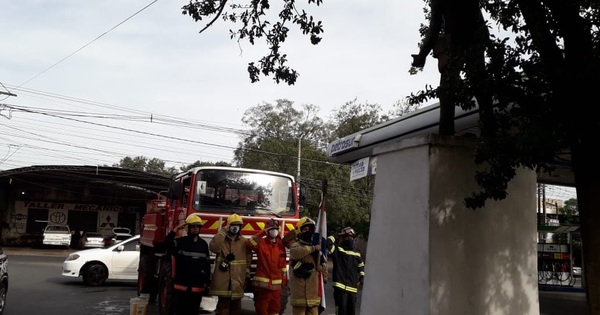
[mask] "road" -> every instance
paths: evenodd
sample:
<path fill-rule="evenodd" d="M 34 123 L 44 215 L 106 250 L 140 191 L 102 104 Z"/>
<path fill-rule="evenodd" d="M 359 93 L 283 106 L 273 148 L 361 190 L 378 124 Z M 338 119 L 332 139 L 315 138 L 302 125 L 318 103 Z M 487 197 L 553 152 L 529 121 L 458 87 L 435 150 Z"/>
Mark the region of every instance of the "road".
<path fill-rule="evenodd" d="M 61 276 L 61 267 L 64 259 L 70 251 L 66 250 L 19 248 L 4 248 L 9 258 L 9 273 L 10 281 L 5 315 L 39 313 L 41 309 L 47 315 L 83 314 L 90 315 L 129 315 L 130 298 L 135 297 L 137 293 L 137 286 L 135 282 L 109 282 L 105 285 L 100 287 L 89 287 L 84 285 L 80 278 L 69 278 Z M 539 290 L 540 315 L 587 315 L 587 308 L 585 302 L 585 292 L 567 292 L 559 290 Z M 326 285 L 327 310 L 322 315 L 334 314 L 334 306 L 331 285 Z M 252 299 L 245 299 L 243 303 L 244 315 L 254 314 Z M 158 315 L 156 305 L 150 305 L 148 309 L 148 315 Z M 291 315 L 291 308 L 289 304 L 284 314 Z"/>

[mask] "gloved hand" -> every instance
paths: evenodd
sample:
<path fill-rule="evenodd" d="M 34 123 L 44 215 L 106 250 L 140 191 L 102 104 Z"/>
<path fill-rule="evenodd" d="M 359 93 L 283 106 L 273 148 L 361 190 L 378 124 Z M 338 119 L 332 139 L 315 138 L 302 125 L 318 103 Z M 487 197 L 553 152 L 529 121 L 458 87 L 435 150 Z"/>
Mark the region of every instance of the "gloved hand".
<path fill-rule="evenodd" d="M 235 260 L 235 255 L 233 253 L 229 253 L 225 258 L 226 260 L 230 262 L 234 260 Z"/>

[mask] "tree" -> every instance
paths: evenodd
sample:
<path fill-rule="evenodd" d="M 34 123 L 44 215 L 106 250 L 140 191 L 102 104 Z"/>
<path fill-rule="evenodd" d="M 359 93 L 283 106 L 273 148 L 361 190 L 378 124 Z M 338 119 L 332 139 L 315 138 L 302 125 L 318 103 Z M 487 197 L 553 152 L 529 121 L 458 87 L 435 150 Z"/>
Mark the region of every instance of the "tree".
<path fill-rule="evenodd" d="M 511 38 L 491 34 L 484 41 L 486 57 L 485 72 L 471 75 L 457 84 L 455 105 L 467 108 L 474 106 L 473 99 L 482 87 L 494 100 L 493 115 L 480 115 L 480 125 L 485 131 L 481 136 L 475 159 L 478 164 L 487 165 L 487 169 L 477 174 L 476 179 L 482 190 L 466 199 L 467 206 L 475 209 L 483 206 L 488 199 L 500 200 L 505 198 L 507 184 L 514 177 L 517 168 L 524 167 L 541 172 L 552 172 L 557 162 L 569 156 L 575 179 L 578 209 L 580 214 L 583 255 L 586 262 L 585 277 L 587 281 L 587 300 L 591 314 L 600 314 L 600 230 L 596 223 L 600 220 L 600 213 L 595 208 L 595 197 L 600 191 L 600 171 L 594 155 L 596 139 L 594 130 L 600 123 L 600 117 L 587 105 L 595 95 L 594 88 L 600 85 L 600 8 L 596 1 L 548 1 L 516 0 L 507 1 L 480 2 L 481 7 L 499 27 L 513 34 Z M 413 95 L 411 101 L 417 103 L 425 99 L 438 96 L 438 89 L 429 89 Z M 487 82 L 484 87 L 476 82 Z"/>
<path fill-rule="evenodd" d="M 283 53 L 281 46 L 283 45 L 289 31 L 289 24 L 296 24 L 302 33 L 309 36 L 311 44 L 316 45 L 321 41 L 320 35 L 323 31 L 321 21 L 315 21 L 311 15 L 307 15 L 304 10 L 298 10 L 298 6 L 294 0 L 284 0 L 276 22 L 272 23 L 267 16 L 272 3 L 277 1 L 259 0 L 242 1 L 233 3 L 226 0 L 194 0 L 182 7 L 183 15 L 189 15 L 195 22 L 208 20 L 207 24 L 200 30 L 200 34 L 208 28 L 218 19 L 241 25 L 237 30 L 230 30 L 230 37 L 239 41 L 246 40 L 254 46 L 256 40 L 264 39 L 269 47 L 269 54 L 261 58 L 257 63 L 251 61 L 248 65 L 248 71 L 251 82 L 258 82 L 261 74 L 265 76 L 273 75 L 274 82 L 284 82 L 292 86 L 299 75 L 297 71 L 287 66 L 287 54 Z M 320 5 L 323 0 L 308 0 L 308 4 Z"/>
<path fill-rule="evenodd" d="M 199 160 L 189 165 L 180 166 L 180 172 L 184 172 L 193 168 L 203 166 L 232 166 L 231 163 L 223 161 L 215 162 L 203 162 Z"/>
<path fill-rule="evenodd" d="M 141 171 L 163 176 L 168 177 L 176 173 L 177 172 L 174 167 L 166 168 L 165 162 L 157 158 L 149 159 L 143 156 L 139 156 L 132 158 L 128 156 L 122 159 L 121 159 L 119 163 L 113 164 L 113 167 L 119 167 L 127 169 Z"/>
<path fill-rule="evenodd" d="M 329 163 L 323 145 L 334 138 L 370 127 L 388 119 L 388 115 L 382 114 L 382 108 L 377 104 L 361 104 L 354 100 L 346 103 L 333 111 L 327 123 L 318 116 L 319 108 L 313 105 L 303 105 L 301 110 L 296 110 L 290 100 L 277 100 L 276 104 L 263 103 L 247 110 L 242 120 L 249 128 L 249 133 L 236 148 L 234 160 L 241 167 L 256 168 L 293 174 L 298 171 L 298 155 L 301 159 L 301 171 L 300 182 L 311 190 L 303 215 L 316 217 L 319 207 L 322 179 L 328 179 L 329 188 L 328 199 L 328 230 L 337 231 L 346 226 L 353 226 L 359 234 L 367 236 L 370 218 L 370 211 L 373 193 L 373 180 L 368 178 L 349 182 L 350 170 L 348 166 Z"/>

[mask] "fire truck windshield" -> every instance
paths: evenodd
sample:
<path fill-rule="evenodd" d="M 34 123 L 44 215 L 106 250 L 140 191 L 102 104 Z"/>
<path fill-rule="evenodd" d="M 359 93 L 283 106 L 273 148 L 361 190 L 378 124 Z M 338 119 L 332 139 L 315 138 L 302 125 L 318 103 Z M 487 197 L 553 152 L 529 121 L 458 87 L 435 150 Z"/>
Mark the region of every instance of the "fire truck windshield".
<path fill-rule="evenodd" d="M 196 178 L 193 201 L 194 210 L 202 212 L 229 212 L 233 211 L 245 214 L 268 214 L 280 216 L 291 216 L 295 215 L 294 193 L 292 179 L 288 177 L 235 170 L 213 169 L 205 169 L 199 171 Z"/>

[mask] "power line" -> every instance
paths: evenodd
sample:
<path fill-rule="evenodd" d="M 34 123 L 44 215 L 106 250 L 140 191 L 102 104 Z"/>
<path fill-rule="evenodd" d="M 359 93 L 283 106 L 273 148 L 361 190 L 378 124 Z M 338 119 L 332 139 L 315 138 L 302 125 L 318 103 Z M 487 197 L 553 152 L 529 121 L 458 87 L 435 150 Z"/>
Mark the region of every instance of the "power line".
<path fill-rule="evenodd" d="M 159 0 L 154 0 L 144 7 L 128 17 L 124 20 L 119 23 L 103 33 L 94 39 L 73 52 L 57 62 L 39 73 L 31 78 L 20 84 L 22 86 L 28 83 L 58 65 L 85 48 L 102 37 L 126 22 L 155 3 Z"/>

